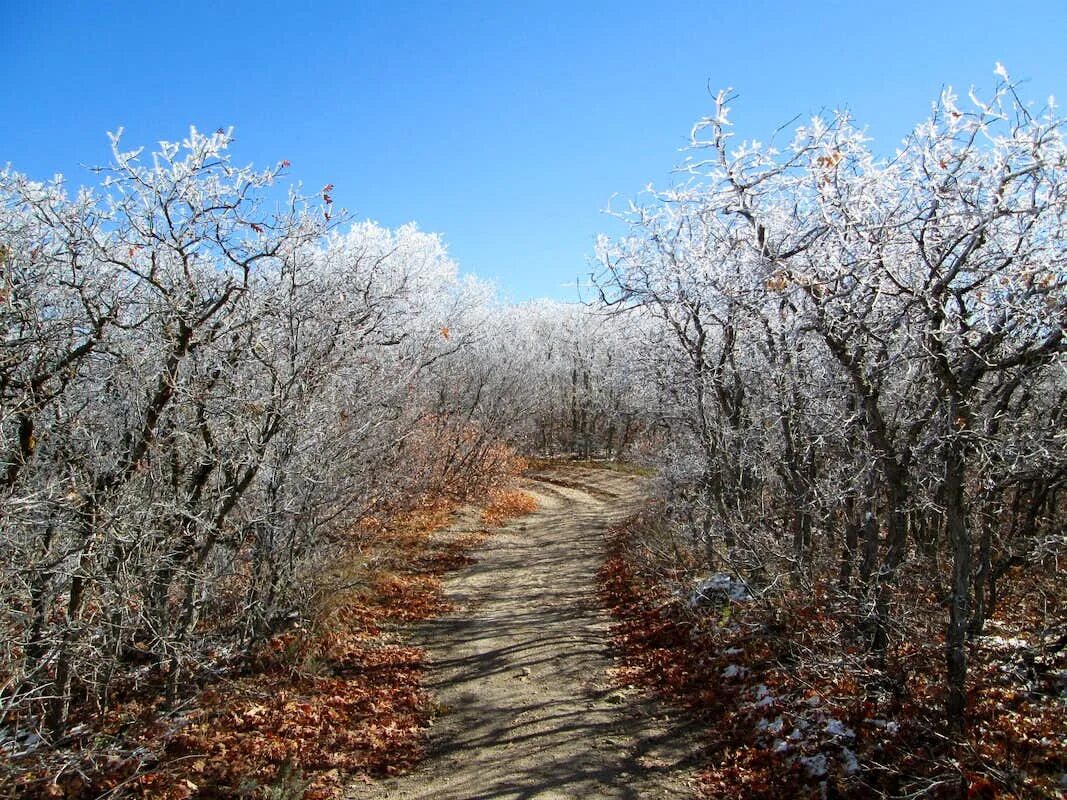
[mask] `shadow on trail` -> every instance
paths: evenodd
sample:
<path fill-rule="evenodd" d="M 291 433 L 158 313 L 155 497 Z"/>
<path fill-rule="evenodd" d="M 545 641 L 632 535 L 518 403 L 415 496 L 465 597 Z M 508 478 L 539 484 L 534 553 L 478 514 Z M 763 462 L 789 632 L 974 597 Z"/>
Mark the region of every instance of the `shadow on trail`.
<path fill-rule="evenodd" d="M 695 727 L 681 719 L 669 719 L 653 701 L 630 696 L 612 683 L 608 618 L 596 603 L 595 580 L 607 527 L 632 512 L 641 498 L 642 479 L 610 471 L 564 466 L 525 483 L 540 502 L 540 510 L 494 533 L 479 550 L 479 561 L 447 581 L 447 593 L 457 611 L 419 627 L 415 639 L 428 649 L 427 686 L 433 693 L 438 711 L 429 737 L 429 757 L 415 773 L 352 790 L 348 797 L 459 800 L 474 798 L 522 800 L 684 797 L 687 777 L 697 757 Z"/>

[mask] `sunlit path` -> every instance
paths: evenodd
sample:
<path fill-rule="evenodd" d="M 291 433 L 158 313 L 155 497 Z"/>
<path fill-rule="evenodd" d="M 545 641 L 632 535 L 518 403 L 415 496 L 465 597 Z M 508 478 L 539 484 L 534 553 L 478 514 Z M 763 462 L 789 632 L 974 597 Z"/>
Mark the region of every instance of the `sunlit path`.
<path fill-rule="evenodd" d="M 430 651 L 430 685 L 440 708 L 431 736 L 431 756 L 415 774 L 384 782 L 371 790 L 358 783 L 348 797 L 452 799 L 473 798 L 623 798 L 673 797 L 685 794 L 690 739 L 659 709 L 617 690 L 610 681 L 607 620 L 596 604 L 595 581 L 604 529 L 629 514 L 640 497 L 641 479 L 609 471 L 567 467 L 531 481 L 526 488 L 537 497 L 541 510 L 515 522 L 491 538 L 479 554 L 481 561 L 450 581 L 447 592 L 457 607 L 453 614 L 425 626 L 418 638 Z"/>

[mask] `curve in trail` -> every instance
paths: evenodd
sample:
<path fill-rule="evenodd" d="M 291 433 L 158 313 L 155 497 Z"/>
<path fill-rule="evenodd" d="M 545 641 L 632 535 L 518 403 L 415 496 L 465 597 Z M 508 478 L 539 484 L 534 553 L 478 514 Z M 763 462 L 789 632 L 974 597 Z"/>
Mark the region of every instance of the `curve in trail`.
<path fill-rule="evenodd" d="M 418 628 L 415 639 L 428 650 L 428 687 L 434 694 L 438 708 L 427 760 L 414 773 L 370 786 L 353 787 L 347 797 L 450 800 L 477 798 L 525 799 L 678 797 L 687 795 L 696 738 L 653 704 L 612 686 L 608 616 L 598 606 L 595 592 L 596 572 L 601 562 L 604 530 L 634 512 L 641 498 L 642 479 L 611 471 L 567 464 L 530 477 L 524 487 L 539 500 L 539 510 L 495 532 L 477 552 L 479 562 L 446 581 L 446 592 L 457 610 Z"/>

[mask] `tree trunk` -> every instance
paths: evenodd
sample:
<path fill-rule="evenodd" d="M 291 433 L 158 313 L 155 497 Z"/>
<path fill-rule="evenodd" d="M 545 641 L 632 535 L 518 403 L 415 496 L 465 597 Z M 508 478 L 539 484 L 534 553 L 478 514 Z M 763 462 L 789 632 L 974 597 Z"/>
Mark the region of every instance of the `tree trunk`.
<path fill-rule="evenodd" d="M 949 619 L 946 635 L 946 658 L 947 674 L 946 721 L 953 734 L 962 733 L 965 723 L 967 662 L 967 635 L 970 607 L 971 538 L 967 523 L 964 492 L 964 462 L 961 439 L 954 435 L 946 445 L 945 476 L 942 488 L 942 500 L 945 511 L 945 525 L 950 544 L 953 562 L 949 601 Z M 954 401 L 949 404 L 951 425 L 962 420 L 961 428 L 967 425 L 960 413 L 960 404 Z"/>

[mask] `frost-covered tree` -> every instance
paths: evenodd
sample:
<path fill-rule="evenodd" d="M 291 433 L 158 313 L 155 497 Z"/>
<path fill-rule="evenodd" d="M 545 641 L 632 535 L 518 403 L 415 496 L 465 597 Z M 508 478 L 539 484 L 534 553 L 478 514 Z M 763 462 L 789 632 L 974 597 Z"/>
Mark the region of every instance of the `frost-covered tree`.
<path fill-rule="evenodd" d="M 724 561 L 758 587 L 785 565 L 796 583 L 813 579 L 813 567 L 835 563 L 838 589 L 856 593 L 858 631 L 877 655 L 904 632 L 895 613 L 902 565 L 920 562 L 947 599 L 946 652 L 947 720 L 958 729 L 964 722 L 967 637 L 980 631 L 1009 565 L 1036 561 L 1049 554 L 1067 441 L 1043 421 L 1062 419 L 1067 285 L 1063 273 L 1067 172 L 1061 120 L 1052 105 L 1039 111 L 1023 102 L 1004 73 L 992 98 L 965 106 L 948 90 L 892 158 L 879 158 L 845 113 L 811 120 L 786 145 L 732 144 L 728 94 L 719 94 L 716 113 L 693 127 L 694 156 L 683 165 L 691 181 L 629 208 L 630 236 L 600 244 L 602 300 L 616 309 L 637 309 L 661 325 L 650 376 L 672 400 L 662 407 L 672 442 L 664 461 L 675 514 L 696 532 L 713 564 Z"/>
<path fill-rule="evenodd" d="M 162 142 L 157 153 L 123 150 L 116 135 L 101 187 L 68 198 L 61 183 L 38 184 L 10 171 L 0 174 L 0 267 L 2 274 L 0 377 L 0 525 L 4 711 L 18 726 L 64 734 L 73 705 L 107 706 L 114 687 L 146 675 L 163 682 L 169 700 L 205 664 L 234 657 L 308 609 L 324 566 L 344 548 L 345 533 L 372 509 L 395 508 L 426 489 L 475 479 L 506 457 L 503 390 L 494 386 L 474 401 L 455 388 L 471 375 L 489 296 L 483 285 L 459 277 L 439 238 L 407 225 L 393 232 L 368 222 L 341 231 L 327 192 L 319 209 L 293 194 L 272 214 L 262 209 L 286 163 L 261 172 L 233 165 L 228 132 L 193 132 L 181 143 Z"/>

